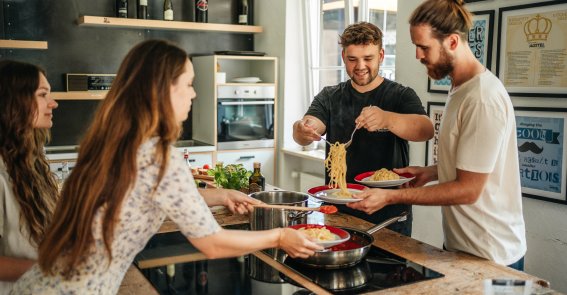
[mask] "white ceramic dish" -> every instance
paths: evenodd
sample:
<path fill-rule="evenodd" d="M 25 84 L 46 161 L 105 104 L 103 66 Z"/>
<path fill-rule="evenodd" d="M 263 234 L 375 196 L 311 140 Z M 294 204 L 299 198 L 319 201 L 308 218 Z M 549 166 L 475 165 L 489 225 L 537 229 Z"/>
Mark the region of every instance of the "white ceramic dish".
<path fill-rule="evenodd" d="M 238 77 L 240 78 L 236 78 L 232 79 L 232 82 L 241 83 L 257 83 L 263 81 L 258 77 Z"/>
<path fill-rule="evenodd" d="M 328 203 L 337 204 L 344 204 L 348 203 L 361 201 L 361 199 L 349 198 L 338 197 L 333 194 L 341 190 L 340 189 L 330 188 L 326 186 L 320 186 L 309 189 L 308 193 L 314 197 Z M 366 187 L 362 185 L 358 184 L 347 184 L 348 191 L 354 194 L 362 192 Z"/>
<path fill-rule="evenodd" d="M 373 175 L 375 171 L 371 171 L 369 172 L 361 173 L 354 178 L 357 182 L 370 187 L 392 187 L 401 185 L 414 179 L 416 177 L 411 174 L 407 173 L 408 174 L 399 174 L 401 179 L 393 180 L 387 180 L 379 181 L 371 180 L 371 176 Z"/>

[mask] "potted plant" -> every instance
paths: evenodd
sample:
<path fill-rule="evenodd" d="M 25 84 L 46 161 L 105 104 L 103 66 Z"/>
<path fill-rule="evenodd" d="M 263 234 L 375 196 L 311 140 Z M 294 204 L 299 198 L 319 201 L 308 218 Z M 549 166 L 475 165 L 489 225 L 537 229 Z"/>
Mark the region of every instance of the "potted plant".
<path fill-rule="evenodd" d="M 242 164 L 230 164 L 225 166 L 224 167 L 220 161 L 214 168 L 207 171 L 207 174 L 214 177 L 214 181 L 217 186 L 228 189 L 232 189 L 239 190 L 245 193 L 248 193 L 248 182 L 252 172 L 245 169 Z"/>

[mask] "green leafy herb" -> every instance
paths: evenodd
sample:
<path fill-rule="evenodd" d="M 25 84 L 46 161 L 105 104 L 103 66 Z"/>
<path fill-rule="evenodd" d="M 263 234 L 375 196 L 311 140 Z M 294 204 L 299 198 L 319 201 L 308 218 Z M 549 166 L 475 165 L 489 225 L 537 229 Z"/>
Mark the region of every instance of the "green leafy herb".
<path fill-rule="evenodd" d="M 208 170 L 207 174 L 214 177 L 215 184 L 223 188 L 240 190 L 241 189 L 248 189 L 248 184 L 249 178 L 252 172 L 244 168 L 242 164 L 231 164 L 224 166 L 218 165 L 213 168 Z"/>

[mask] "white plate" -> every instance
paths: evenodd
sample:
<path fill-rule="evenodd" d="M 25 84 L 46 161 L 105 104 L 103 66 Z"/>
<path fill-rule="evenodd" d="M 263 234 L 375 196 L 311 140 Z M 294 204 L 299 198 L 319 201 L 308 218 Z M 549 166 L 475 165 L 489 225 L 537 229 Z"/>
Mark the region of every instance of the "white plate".
<path fill-rule="evenodd" d="M 362 173 L 354 177 L 355 181 L 370 187 L 389 187 L 398 186 L 410 181 L 416 177 L 411 174 L 407 173 L 408 174 L 400 174 L 400 179 L 394 180 L 387 180 L 379 181 L 371 180 L 371 176 L 373 175 L 375 171 L 371 171 L 369 172 Z"/>
<path fill-rule="evenodd" d="M 320 186 L 309 189 L 308 192 L 311 195 L 316 198 L 324 201 L 328 203 L 337 204 L 344 204 L 348 203 L 361 201 L 361 199 L 349 198 L 344 198 L 335 196 L 334 193 L 340 191 L 340 189 L 330 188 L 326 186 Z M 362 192 L 365 188 L 365 186 L 357 184 L 347 184 L 348 191 L 354 194 Z"/>
<path fill-rule="evenodd" d="M 256 83 L 261 82 L 261 79 L 258 77 L 238 77 L 240 78 L 236 78 L 232 79 L 232 82 L 241 83 Z"/>

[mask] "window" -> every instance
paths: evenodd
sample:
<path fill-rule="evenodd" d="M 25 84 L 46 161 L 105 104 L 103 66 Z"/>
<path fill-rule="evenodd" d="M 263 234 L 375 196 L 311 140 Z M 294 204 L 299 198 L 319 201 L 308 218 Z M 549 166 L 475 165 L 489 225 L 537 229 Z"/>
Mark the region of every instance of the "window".
<path fill-rule="evenodd" d="M 385 52 L 385 58 L 383 63 L 380 67 L 380 75 L 391 80 L 395 80 L 395 61 L 396 29 L 397 0 L 305 0 L 306 21 L 308 29 L 307 56 L 309 56 L 308 70 L 310 77 L 310 100 L 325 86 L 335 85 L 348 79 L 341 56 L 341 48 L 338 41 L 347 24 L 364 20 L 376 24 L 384 32 L 383 45 Z"/>

